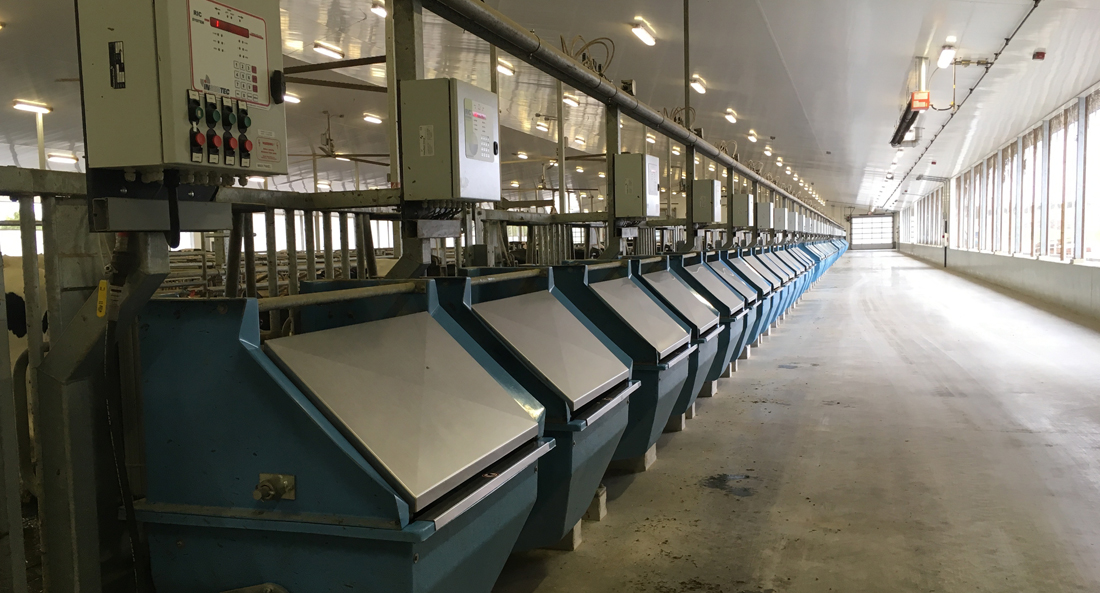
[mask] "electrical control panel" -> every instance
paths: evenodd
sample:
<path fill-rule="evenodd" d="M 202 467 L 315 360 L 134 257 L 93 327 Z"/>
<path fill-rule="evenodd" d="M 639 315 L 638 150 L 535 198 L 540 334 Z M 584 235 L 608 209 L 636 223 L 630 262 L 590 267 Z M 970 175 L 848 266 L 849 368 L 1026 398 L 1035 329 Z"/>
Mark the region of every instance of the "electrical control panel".
<path fill-rule="evenodd" d="M 731 209 L 732 213 L 731 225 L 734 227 L 752 227 L 754 223 L 753 210 L 753 196 L 750 194 L 735 194 L 729 197 L 732 203 Z"/>
<path fill-rule="evenodd" d="M 716 180 L 695 180 L 693 184 L 693 222 L 701 224 L 711 224 L 720 222 L 722 217 L 721 206 L 721 183 Z"/>
<path fill-rule="evenodd" d="M 761 231 L 774 230 L 774 216 L 775 212 L 774 203 L 768 201 L 756 203 L 756 228 Z"/>
<path fill-rule="evenodd" d="M 788 220 L 787 218 L 788 210 L 783 207 L 776 207 L 773 212 L 773 229 L 778 232 L 783 232 L 788 230 L 787 224 Z"/>
<path fill-rule="evenodd" d="M 799 214 L 790 210 L 787 214 L 787 223 L 786 230 L 790 232 L 800 232 L 801 230 L 798 222 Z"/>
<path fill-rule="evenodd" d="M 615 216 L 621 218 L 633 218 L 656 217 L 660 216 L 660 162 L 657 156 L 635 153 L 614 155 Z"/>
<path fill-rule="evenodd" d="M 400 104 L 404 198 L 408 201 L 449 200 L 465 200 L 483 202 L 498 202 L 501 198 L 498 98 L 494 93 L 455 79 L 402 80 Z"/>
<path fill-rule="evenodd" d="M 122 169 L 145 174 L 177 169 L 190 179 L 192 174 L 230 176 L 274 175 L 287 173 L 287 135 L 282 93 L 282 53 L 279 3 L 268 0 L 111 0 L 77 0 L 79 40 L 87 155 L 89 169 Z"/>

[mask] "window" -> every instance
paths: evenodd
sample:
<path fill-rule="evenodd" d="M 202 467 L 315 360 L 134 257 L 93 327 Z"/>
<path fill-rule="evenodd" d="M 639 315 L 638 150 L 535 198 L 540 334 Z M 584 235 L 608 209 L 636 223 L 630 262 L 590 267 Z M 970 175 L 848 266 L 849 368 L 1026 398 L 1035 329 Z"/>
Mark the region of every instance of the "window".
<path fill-rule="evenodd" d="M 1035 228 L 1039 219 L 1036 199 L 1037 195 L 1036 182 L 1039 164 L 1036 151 L 1036 140 L 1041 137 L 1041 127 L 1025 135 L 1023 141 L 1023 150 L 1021 184 L 1021 231 L 1020 252 L 1029 255 L 1034 255 L 1039 253 L 1037 244 L 1039 235 Z"/>
<path fill-rule="evenodd" d="M 996 195 L 996 177 L 997 173 L 996 156 L 992 156 L 986 160 L 984 170 L 983 204 L 981 230 L 982 236 L 981 249 L 985 251 L 992 251 L 994 247 L 994 218 Z"/>
<path fill-rule="evenodd" d="M 1100 260 L 1100 90 L 1091 94 L 1087 100 L 1087 117 L 1085 137 L 1086 142 L 1084 208 L 1084 259 L 1096 261 Z"/>
<path fill-rule="evenodd" d="M 852 218 L 852 239 L 851 243 L 853 247 L 890 247 L 893 243 L 893 216 L 864 216 Z"/>
<path fill-rule="evenodd" d="M 999 240 L 997 250 L 1003 253 L 1011 253 L 1013 249 L 1015 236 L 1013 225 L 1015 221 L 1013 214 L 1016 209 L 1016 194 L 1014 181 L 1017 157 L 1017 145 L 1013 143 L 1001 151 L 1000 207 L 999 222 Z"/>
<path fill-rule="evenodd" d="M 1074 259 L 1077 242 L 1076 237 L 1077 209 L 1077 190 L 1079 125 L 1079 109 L 1076 102 L 1065 112 L 1066 128 L 1066 140 L 1064 178 L 1063 184 L 1064 192 L 1063 225 L 1062 231 L 1063 243 L 1061 258 L 1067 261 Z"/>
<path fill-rule="evenodd" d="M 1047 239 L 1042 255 L 1060 257 L 1064 246 L 1063 237 L 1064 181 L 1066 153 L 1066 124 L 1064 114 L 1059 112 L 1050 122 L 1049 178 L 1048 185 L 1047 226 Z"/>
<path fill-rule="evenodd" d="M 959 234 L 960 224 L 960 211 L 959 207 L 962 191 L 962 178 L 959 177 L 954 180 L 954 190 L 951 202 L 950 231 L 950 243 L 953 248 L 960 248 Z"/>

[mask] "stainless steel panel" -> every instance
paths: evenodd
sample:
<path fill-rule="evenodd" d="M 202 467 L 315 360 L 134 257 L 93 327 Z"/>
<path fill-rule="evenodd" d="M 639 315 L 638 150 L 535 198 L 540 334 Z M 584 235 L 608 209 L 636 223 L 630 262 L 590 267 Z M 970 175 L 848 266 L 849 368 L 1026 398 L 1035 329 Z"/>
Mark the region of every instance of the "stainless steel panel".
<path fill-rule="evenodd" d="M 730 263 L 737 271 L 747 277 L 750 281 L 764 289 L 773 291 L 778 288 L 778 283 L 774 282 L 757 271 L 754 266 L 741 259 L 731 259 Z"/>
<path fill-rule="evenodd" d="M 543 291 L 474 305 L 474 310 L 514 348 L 544 375 L 565 397 L 572 412 L 627 378 L 630 370 L 559 301 L 549 292 Z"/>
<path fill-rule="evenodd" d="M 758 255 L 747 255 L 743 261 L 747 262 L 757 273 L 765 278 L 772 284 L 773 288 L 777 290 L 786 283 L 786 279 L 782 278 L 774 273 L 764 262 L 758 259 Z"/>
<path fill-rule="evenodd" d="M 294 379 L 350 441 L 369 457 L 416 512 L 538 434 L 535 412 L 524 408 L 437 322 L 427 312 L 267 341 L 268 354 Z"/>
<path fill-rule="evenodd" d="M 794 279 L 794 274 L 778 261 L 772 253 L 765 252 L 758 254 L 756 256 L 768 266 L 770 271 L 789 282 Z"/>
<path fill-rule="evenodd" d="M 592 284 L 591 288 L 603 300 L 652 346 L 656 349 L 662 358 L 689 341 L 691 335 L 664 310 L 630 278 L 620 278 Z"/>
<path fill-rule="evenodd" d="M 759 296 L 756 290 L 752 288 L 747 284 L 732 270 L 722 262 L 714 262 L 710 267 L 741 296 L 745 301 L 747 305 L 751 305 L 757 301 Z M 768 286 L 764 282 L 761 286 Z"/>
<path fill-rule="evenodd" d="M 671 272 L 666 270 L 645 274 L 645 278 L 654 288 L 658 292 L 692 323 L 699 329 L 700 335 L 719 322 L 718 312 L 710 306 L 704 298 L 689 287 Z"/>
<path fill-rule="evenodd" d="M 689 273 L 705 287 L 709 291 L 717 297 L 725 306 L 729 308 L 735 313 L 744 308 L 744 299 L 736 291 L 731 288 L 720 279 L 706 266 L 702 264 L 691 265 L 684 268 Z"/>

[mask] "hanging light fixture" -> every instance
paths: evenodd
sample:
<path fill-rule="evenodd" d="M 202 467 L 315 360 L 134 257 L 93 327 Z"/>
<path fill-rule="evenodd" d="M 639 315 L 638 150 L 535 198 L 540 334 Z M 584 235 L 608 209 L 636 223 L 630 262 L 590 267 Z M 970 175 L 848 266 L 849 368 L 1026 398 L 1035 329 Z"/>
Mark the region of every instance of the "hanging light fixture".
<path fill-rule="evenodd" d="M 654 135 L 652 134 L 647 134 L 646 137 L 646 142 L 651 144 L 655 144 L 656 143 L 656 139 Z"/>
<path fill-rule="evenodd" d="M 691 88 L 700 94 L 705 94 L 707 89 L 706 88 L 706 81 L 702 77 L 695 73 L 692 77 L 690 84 Z"/>
<path fill-rule="evenodd" d="M 725 115 L 725 119 L 732 124 L 737 124 L 737 119 L 735 111 L 731 108 L 727 108 Z"/>
<path fill-rule="evenodd" d="M 502 59 L 498 59 L 498 62 L 496 68 L 497 72 L 507 76 L 515 76 L 515 67 L 510 63 Z"/>
<path fill-rule="evenodd" d="M 371 12 L 384 19 L 387 15 L 387 11 L 386 6 L 383 0 L 372 0 Z"/>
<path fill-rule="evenodd" d="M 656 41 L 656 33 L 652 26 L 641 16 L 636 16 L 632 27 L 632 31 L 646 46 L 654 46 Z"/>
<path fill-rule="evenodd" d="M 771 145 L 766 145 L 764 151 L 765 156 L 769 157 L 772 156 L 773 152 L 771 147 L 769 146 Z"/>
<path fill-rule="evenodd" d="M 343 59 L 345 55 L 342 49 L 334 45 L 319 41 L 315 41 L 313 48 L 315 52 L 319 53 L 328 57 L 336 59 Z"/>
<path fill-rule="evenodd" d="M 547 123 L 543 121 L 538 121 L 540 122 L 537 122 L 535 128 L 543 132 L 548 132 L 549 128 Z"/>
<path fill-rule="evenodd" d="M 579 107 L 579 100 L 575 96 L 568 94 L 563 94 L 563 103 L 571 107 Z"/>
<path fill-rule="evenodd" d="M 751 129 L 748 136 L 748 140 L 753 143 L 757 143 L 758 139 L 756 132 L 752 130 Z"/>

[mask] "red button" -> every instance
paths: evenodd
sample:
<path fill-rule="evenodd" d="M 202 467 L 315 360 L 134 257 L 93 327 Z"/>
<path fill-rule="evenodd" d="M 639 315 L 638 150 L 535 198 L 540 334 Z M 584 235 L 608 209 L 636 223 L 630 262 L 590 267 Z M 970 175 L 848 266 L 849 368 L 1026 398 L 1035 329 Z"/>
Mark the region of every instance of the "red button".
<path fill-rule="evenodd" d="M 238 147 L 238 139 L 235 137 L 230 136 L 228 140 L 228 147 L 233 150 L 236 150 Z"/>
<path fill-rule="evenodd" d="M 206 138 L 205 134 L 201 133 L 195 133 L 192 139 L 193 143 L 198 146 L 204 146 L 206 142 Z"/>
<path fill-rule="evenodd" d="M 253 148 L 253 144 L 251 140 L 245 140 L 244 143 L 244 151 L 247 152 L 251 152 Z"/>
<path fill-rule="evenodd" d="M 220 148 L 222 145 L 222 138 L 216 135 L 211 138 L 211 142 L 212 146 L 216 148 Z"/>

